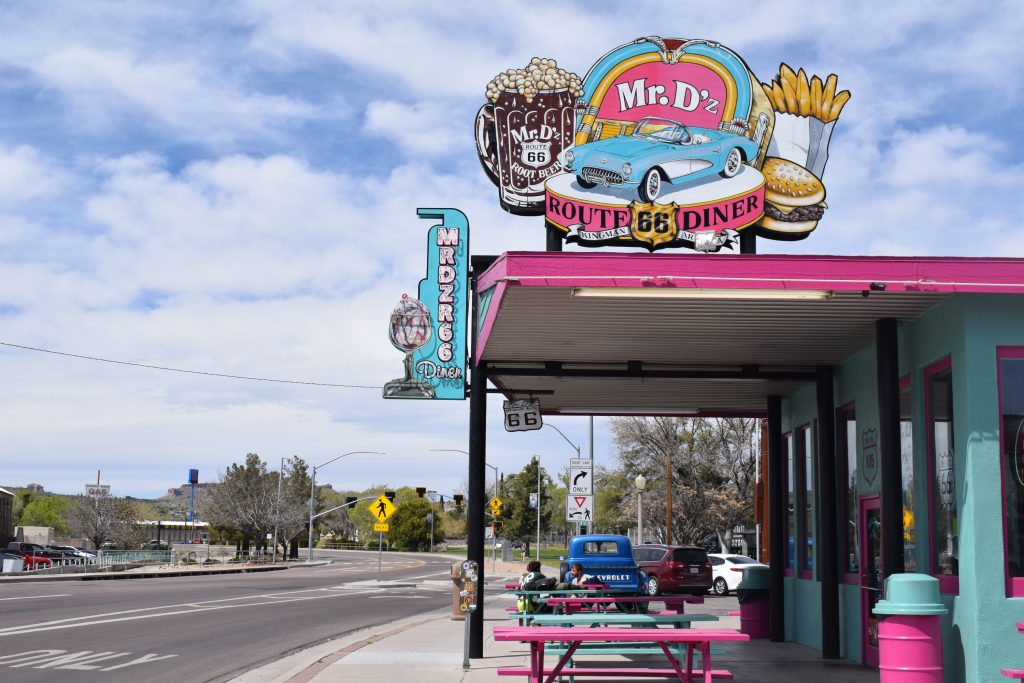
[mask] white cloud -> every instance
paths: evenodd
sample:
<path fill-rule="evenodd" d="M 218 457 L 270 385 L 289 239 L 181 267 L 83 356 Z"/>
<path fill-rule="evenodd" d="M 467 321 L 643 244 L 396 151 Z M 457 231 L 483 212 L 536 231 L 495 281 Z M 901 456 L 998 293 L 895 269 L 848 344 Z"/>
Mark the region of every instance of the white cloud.
<path fill-rule="evenodd" d="M 453 125 L 451 109 L 439 102 L 423 101 L 411 105 L 393 101 L 372 101 L 367 108 L 364 130 L 395 146 L 414 157 L 448 155 L 454 150 L 467 148 L 464 126 Z"/>
<path fill-rule="evenodd" d="M 0 144 L 0 208 L 8 207 L 28 201 L 52 196 L 64 188 L 68 180 L 67 175 L 50 160 L 44 159 L 38 151 L 26 145 L 21 145 L 12 149 L 6 149 Z"/>

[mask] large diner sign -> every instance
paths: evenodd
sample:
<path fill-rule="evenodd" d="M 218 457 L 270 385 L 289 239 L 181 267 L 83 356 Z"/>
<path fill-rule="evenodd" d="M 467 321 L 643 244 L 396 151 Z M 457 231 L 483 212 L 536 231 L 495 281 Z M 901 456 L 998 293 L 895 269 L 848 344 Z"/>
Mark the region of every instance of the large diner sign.
<path fill-rule="evenodd" d="M 468 308 L 469 228 L 467 217 L 460 210 L 419 208 L 417 212 L 420 218 L 439 221 L 429 229 L 427 239 L 427 275 L 419 283 L 417 299 L 404 295 L 392 313 L 389 323 L 389 337 L 393 345 L 405 354 L 405 376 L 388 382 L 383 387 L 383 398 L 465 399 L 466 393 L 466 380 Z"/>
<path fill-rule="evenodd" d="M 526 68 L 500 73 L 487 87 L 488 100 L 477 119 L 477 144 L 485 170 L 498 187 L 502 206 L 515 214 L 543 213 L 547 226 L 561 233 L 566 241 L 584 246 L 637 246 L 652 250 L 679 246 L 707 252 L 734 247 L 744 229 L 775 239 L 802 239 L 814 230 L 824 211 L 825 188 L 821 181 L 831 133 L 850 92 L 837 92 L 837 76 L 810 76 L 785 64 L 769 82 L 759 80 L 738 54 L 712 40 L 645 37 L 616 48 L 600 59 L 583 79 L 557 66 L 554 60 L 534 58 Z M 567 140 L 564 115 L 567 99 L 575 98 L 573 139 Z M 543 182 L 543 197 L 536 189 Z"/>

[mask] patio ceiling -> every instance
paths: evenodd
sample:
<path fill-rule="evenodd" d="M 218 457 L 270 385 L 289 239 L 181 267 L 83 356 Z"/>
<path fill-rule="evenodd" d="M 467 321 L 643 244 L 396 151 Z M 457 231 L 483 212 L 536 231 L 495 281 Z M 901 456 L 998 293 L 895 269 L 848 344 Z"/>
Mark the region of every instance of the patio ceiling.
<path fill-rule="evenodd" d="M 1020 291 L 1021 266 L 1002 272 L 1009 259 L 883 259 L 815 257 L 600 254 L 508 254 L 504 255 L 478 279 L 481 293 L 493 287 L 493 297 L 483 315 L 477 358 L 486 366 L 491 382 L 508 397 L 523 398 L 533 393 L 545 413 L 580 414 L 763 414 L 768 395 L 787 395 L 813 379 L 817 366 L 838 364 L 875 341 L 875 321 L 886 317 L 908 323 L 959 291 Z M 999 262 L 987 270 L 978 261 Z"/>

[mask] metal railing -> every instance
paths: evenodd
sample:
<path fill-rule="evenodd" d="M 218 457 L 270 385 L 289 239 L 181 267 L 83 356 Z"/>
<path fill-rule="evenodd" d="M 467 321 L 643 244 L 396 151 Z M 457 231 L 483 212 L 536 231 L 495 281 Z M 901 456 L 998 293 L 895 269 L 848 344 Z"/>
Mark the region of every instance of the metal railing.
<path fill-rule="evenodd" d="M 174 552 L 170 550 L 161 551 L 143 550 L 100 550 L 96 563 L 102 567 L 127 564 L 172 564 Z"/>

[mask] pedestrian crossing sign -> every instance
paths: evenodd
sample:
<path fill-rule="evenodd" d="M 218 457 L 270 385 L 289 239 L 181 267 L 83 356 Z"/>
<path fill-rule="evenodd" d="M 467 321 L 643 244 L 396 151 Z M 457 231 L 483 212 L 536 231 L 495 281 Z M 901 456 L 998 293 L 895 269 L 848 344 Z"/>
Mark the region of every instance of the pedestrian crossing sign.
<path fill-rule="evenodd" d="M 368 508 L 373 514 L 376 522 L 380 523 L 384 522 L 394 513 L 396 509 L 393 503 L 382 493 Z"/>

